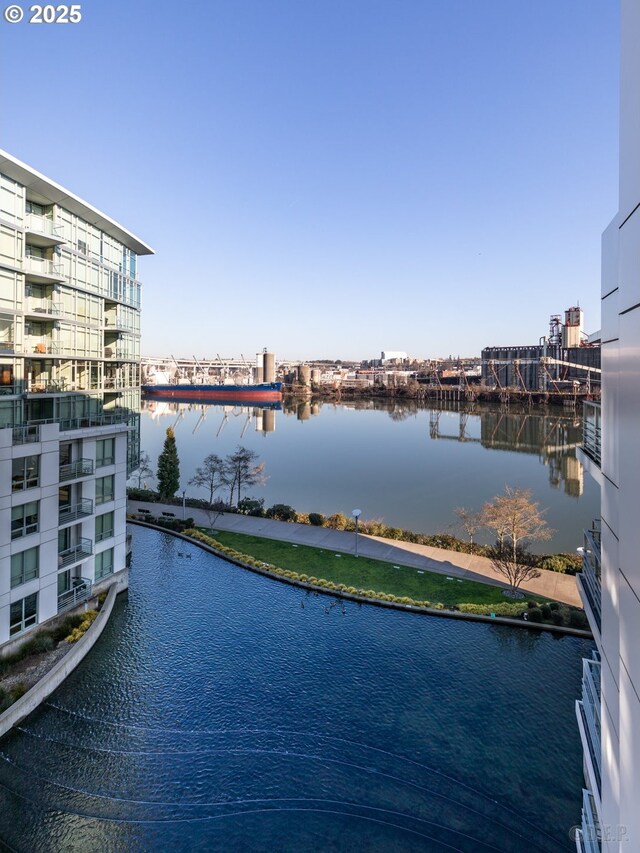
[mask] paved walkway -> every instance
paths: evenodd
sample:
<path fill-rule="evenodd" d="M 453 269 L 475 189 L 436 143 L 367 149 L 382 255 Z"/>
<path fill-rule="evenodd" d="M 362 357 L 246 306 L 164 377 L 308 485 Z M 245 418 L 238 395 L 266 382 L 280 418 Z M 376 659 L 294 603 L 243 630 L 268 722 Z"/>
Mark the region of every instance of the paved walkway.
<path fill-rule="evenodd" d="M 411 543 L 358 534 L 358 554 L 394 564 L 403 565 L 455 577 L 484 582 L 505 588 L 510 585 L 493 568 L 488 558 Z M 353 554 L 355 549 L 355 533 L 303 524 L 285 522 L 230 513 L 226 513 L 215 518 L 215 529 L 285 541 Z M 567 604 L 582 607 L 575 577 L 541 569 L 541 577 L 523 582 L 520 589 Z M 162 511 L 174 513 L 177 518 L 182 518 L 182 507 L 129 500 L 127 511 L 135 515 L 139 509 L 146 509 L 158 516 Z M 210 526 L 208 515 L 204 510 L 186 507 L 186 517 L 192 517 L 198 526 Z"/>

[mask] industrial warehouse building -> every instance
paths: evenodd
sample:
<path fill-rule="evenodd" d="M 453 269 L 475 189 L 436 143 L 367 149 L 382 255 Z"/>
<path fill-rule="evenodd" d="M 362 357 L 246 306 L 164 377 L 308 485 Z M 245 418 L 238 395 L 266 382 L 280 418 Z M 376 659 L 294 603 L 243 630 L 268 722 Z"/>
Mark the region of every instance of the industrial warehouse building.
<path fill-rule="evenodd" d="M 523 391 L 563 391 L 578 387 L 589 392 L 599 390 L 601 364 L 600 345 L 586 336 L 582 330 L 582 311 L 578 306 L 566 310 L 563 324 L 560 315 L 551 315 L 549 337 L 544 337 L 538 345 L 489 347 L 483 348 L 481 370 L 482 384 L 490 388 L 505 389 L 517 389 Z"/>
<path fill-rule="evenodd" d="M 0 151 L 0 644 L 5 650 L 29 630 L 86 599 L 99 587 L 115 580 L 126 585 L 126 479 L 138 462 L 140 395 L 139 341 L 140 285 L 137 276 L 137 256 L 153 253 L 148 246 L 103 213 L 5 152 Z"/>

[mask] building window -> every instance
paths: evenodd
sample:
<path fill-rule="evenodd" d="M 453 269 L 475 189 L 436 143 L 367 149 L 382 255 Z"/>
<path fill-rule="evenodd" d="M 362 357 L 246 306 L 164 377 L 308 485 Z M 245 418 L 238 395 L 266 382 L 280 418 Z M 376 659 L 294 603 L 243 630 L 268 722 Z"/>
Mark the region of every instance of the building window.
<path fill-rule="evenodd" d="M 17 491 L 39 486 L 39 458 L 36 454 L 24 457 L 16 458 L 12 459 L 12 490 Z"/>
<path fill-rule="evenodd" d="M 38 593 L 34 593 L 10 605 L 10 637 L 37 623 L 37 611 Z"/>
<path fill-rule="evenodd" d="M 38 558 L 38 547 L 37 546 L 11 556 L 11 588 L 14 588 L 38 577 L 39 573 Z"/>
<path fill-rule="evenodd" d="M 38 528 L 38 501 L 34 501 L 18 506 L 12 507 L 11 526 L 11 540 L 16 539 L 37 532 Z"/>
<path fill-rule="evenodd" d="M 110 475 L 96 479 L 96 492 L 95 503 L 98 505 L 108 502 L 114 499 L 114 475 Z"/>
<path fill-rule="evenodd" d="M 96 442 L 96 467 L 103 467 L 109 465 L 114 464 L 115 460 L 115 440 L 112 436 L 112 438 L 103 439 Z"/>
<path fill-rule="evenodd" d="M 97 543 L 113 536 L 114 534 L 114 512 L 112 511 L 96 517 L 95 522 L 95 542 Z"/>
<path fill-rule="evenodd" d="M 113 573 L 114 569 L 113 563 L 114 549 L 111 548 L 96 554 L 95 559 L 95 580 L 97 581 Z"/>
<path fill-rule="evenodd" d="M 78 239 L 77 243 L 77 247 L 78 251 L 82 254 L 87 254 L 87 245 L 86 241 L 85 241 Z"/>

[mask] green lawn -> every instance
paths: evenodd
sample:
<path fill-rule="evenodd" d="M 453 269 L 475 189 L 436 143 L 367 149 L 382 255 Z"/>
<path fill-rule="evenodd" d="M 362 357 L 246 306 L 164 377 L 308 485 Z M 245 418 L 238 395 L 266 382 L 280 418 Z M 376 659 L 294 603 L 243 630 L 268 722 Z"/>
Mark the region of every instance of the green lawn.
<path fill-rule="evenodd" d="M 501 588 L 488 584 L 465 580 L 447 580 L 445 575 L 426 571 L 419 573 L 414 567 L 402 566 L 395 568 L 389 563 L 373 559 L 345 554 L 337 555 L 334 551 L 241 534 L 220 531 L 215 533 L 214 538 L 224 545 L 260 560 L 282 568 L 362 589 L 368 589 L 417 600 L 425 600 L 450 606 L 462 603 L 479 604 L 495 604 L 509 601 L 502 593 Z M 527 594 L 521 606 L 526 607 L 526 600 L 547 601 L 539 596 Z M 211 531 L 201 528 L 209 536 Z"/>

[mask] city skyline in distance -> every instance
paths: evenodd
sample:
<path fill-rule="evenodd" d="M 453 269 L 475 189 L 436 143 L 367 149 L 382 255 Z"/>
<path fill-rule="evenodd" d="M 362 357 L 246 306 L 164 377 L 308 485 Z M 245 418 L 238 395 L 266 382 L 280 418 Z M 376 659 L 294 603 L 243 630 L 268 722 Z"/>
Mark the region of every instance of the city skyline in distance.
<path fill-rule="evenodd" d="M 549 315 L 581 303 L 587 333 L 599 328 L 600 234 L 616 209 L 618 45 L 618 11 L 603 0 L 512 4 L 502 0 L 382 4 L 356 2 L 303 8 L 293 2 L 192 4 L 180 10 L 164 2 L 127 4 L 84 5 L 82 23 L 65 27 L 4 24 L 1 64 L 4 125 L 1 147 L 138 231 L 158 252 L 143 269 L 143 354 L 252 354 L 267 345 L 283 359 L 372 359 L 386 346 L 417 356 L 478 355 L 483 346 L 534 343 L 547 331 Z M 38 90 L 47 75 L 73 96 L 73 110 L 64 110 L 65 98 L 26 99 L 25 92 Z M 34 133 L 34 119 L 47 133 Z"/>

